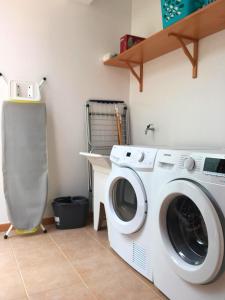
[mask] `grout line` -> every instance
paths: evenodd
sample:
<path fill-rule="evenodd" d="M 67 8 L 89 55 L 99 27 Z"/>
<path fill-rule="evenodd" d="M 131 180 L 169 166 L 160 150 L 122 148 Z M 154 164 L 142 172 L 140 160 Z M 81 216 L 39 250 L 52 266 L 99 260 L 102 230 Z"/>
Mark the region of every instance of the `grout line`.
<path fill-rule="evenodd" d="M 29 299 L 29 296 L 25 283 L 21 270 L 19 266 L 19 263 L 15 254 L 12 244 L 11 240 L 10 242 L 10 247 L 11 253 L 13 256 L 15 260 L 17 268 L 17 270 L 21 278 L 23 285 L 26 295 L 27 299 Z"/>
<path fill-rule="evenodd" d="M 155 287 L 153 282 L 149 281 L 150 282 L 146 282 L 148 279 L 143 276 L 143 275 L 138 273 L 138 271 L 137 271 L 131 267 L 128 263 L 124 261 L 125 263 L 128 267 L 129 274 L 130 273 L 132 273 L 137 279 L 137 280 L 141 282 L 149 289 L 158 297 L 163 300 L 165 299 L 155 291 Z M 119 256 L 116 253 L 114 254 L 117 256 Z M 151 284 L 152 286 L 148 285 Z"/>
<path fill-rule="evenodd" d="M 109 253 L 114 256 L 118 258 L 121 264 L 124 264 L 128 266 L 128 272 L 132 274 L 149 289 L 160 299 L 163 300 L 166 299 L 155 291 L 154 286 L 151 287 L 145 280 L 144 278 L 142 279 L 140 275 L 127 263 L 119 257 L 116 253 L 115 251 L 111 252 L 109 247 L 104 243 L 102 242 L 93 234 L 87 229 L 85 229 L 85 233 L 93 240 L 102 247 Z M 57 243 L 51 233 L 48 233 L 48 236 L 49 240 L 53 242 L 53 243 L 66 260 L 70 265 L 75 273 L 80 279 L 83 284 L 90 292 L 94 299 L 98 300 L 97 296 L 91 290 L 83 277 L 72 263 L 70 259 L 62 249 Z M 30 298 L 25 284 L 21 270 L 19 266 L 19 263 L 15 254 L 14 249 L 12 243 L 12 241 L 10 241 L 10 249 L 16 262 L 17 268 L 21 278 L 25 291 L 28 300 Z"/>
<path fill-rule="evenodd" d="M 30 296 L 27 290 L 26 286 L 22 273 L 21 269 L 19 265 L 19 263 L 16 257 L 12 243 L 11 239 L 10 241 L 10 247 L 13 255 L 15 259 L 19 274 L 20 274 L 24 287 L 26 294 L 28 300 L 30 299 Z M 49 241 L 53 242 L 52 241 L 50 237 L 49 236 L 49 235 L 46 235 L 47 238 L 48 236 Z M 48 289 L 45 291 L 50 291 L 53 289 Z M 36 293 L 34 294 L 36 294 L 40 293 L 38 292 Z M 13 236 L 12 237 L 13 239 Z"/>
<path fill-rule="evenodd" d="M 164 300 L 164 298 L 155 291 L 155 287 L 153 283 L 149 281 L 149 283 L 146 282 L 147 279 L 143 278 L 143 279 L 139 276 L 143 276 L 141 274 L 137 274 L 137 271 L 130 266 L 126 261 L 122 260 L 121 259 L 116 252 L 112 253 L 109 250 L 113 248 L 109 248 L 99 241 L 99 239 L 95 238 L 95 236 L 91 234 L 91 233 L 87 228 L 86 230 L 87 234 L 91 237 L 107 250 L 113 255 L 120 259 L 120 263 L 122 264 L 125 263 L 128 267 L 128 271 L 132 274 L 147 287 L 157 296 L 161 299 Z M 152 287 L 148 285 L 150 284 L 148 283 L 152 284 Z"/>
<path fill-rule="evenodd" d="M 95 295 L 91 290 L 81 275 L 74 266 L 69 258 L 64 252 L 54 239 L 50 233 L 49 232 L 49 236 L 52 241 L 60 252 L 71 266 L 73 270 L 80 279 L 83 284 L 90 292 L 93 297 L 97 300 L 99 299 L 95 296 Z"/>
<path fill-rule="evenodd" d="M 101 246 L 107 250 L 109 250 L 109 248 L 98 240 L 98 239 L 94 237 L 96 236 L 94 236 L 86 229 L 85 228 L 86 233 L 94 240 Z"/>

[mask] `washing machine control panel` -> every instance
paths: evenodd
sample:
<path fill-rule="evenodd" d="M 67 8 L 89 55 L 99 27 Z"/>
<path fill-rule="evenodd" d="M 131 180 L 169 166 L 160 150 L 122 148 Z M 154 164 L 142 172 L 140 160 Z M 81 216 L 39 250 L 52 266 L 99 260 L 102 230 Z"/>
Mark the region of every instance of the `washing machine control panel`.
<path fill-rule="evenodd" d="M 208 181 L 212 183 L 219 184 L 225 184 L 225 154 L 218 154 L 196 153 L 192 153 L 192 154 L 184 159 L 183 167 L 188 173 L 193 175 L 193 178 L 197 178 L 204 181 Z"/>
<path fill-rule="evenodd" d="M 112 162 L 118 165 L 124 166 L 128 166 L 135 169 L 136 168 L 141 168 L 146 169 L 153 168 L 157 151 L 156 149 L 150 148 L 139 147 L 129 146 L 114 146 L 111 152 L 110 158 Z"/>
<path fill-rule="evenodd" d="M 171 176 L 175 178 L 186 178 L 203 182 L 208 182 L 216 184 L 225 185 L 225 151 L 223 152 L 219 150 L 217 151 L 213 150 L 213 152 L 208 152 L 185 150 L 159 150 L 158 152 L 156 161 L 154 169 L 155 171 L 166 172 L 161 174 L 172 174 Z"/>

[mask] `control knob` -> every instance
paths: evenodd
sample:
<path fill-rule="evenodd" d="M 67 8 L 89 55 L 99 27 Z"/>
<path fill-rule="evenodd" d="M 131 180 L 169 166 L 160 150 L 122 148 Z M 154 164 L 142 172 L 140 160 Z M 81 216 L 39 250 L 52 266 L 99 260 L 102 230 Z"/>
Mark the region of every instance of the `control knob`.
<path fill-rule="evenodd" d="M 140 152 L 138 155 L 137 160 L 138 158 L 138 162 L 142 162 L 143 161 L 145 156 L 144 152 Z"/>
<path fill-rule="evenodd" d="M 188 157 L 190 158 L 185 159 L 184 164 L 184 168 L 189 171 L 192 171 L 194 169 L 195 165 L 195 161 L 192 157 Z"/>

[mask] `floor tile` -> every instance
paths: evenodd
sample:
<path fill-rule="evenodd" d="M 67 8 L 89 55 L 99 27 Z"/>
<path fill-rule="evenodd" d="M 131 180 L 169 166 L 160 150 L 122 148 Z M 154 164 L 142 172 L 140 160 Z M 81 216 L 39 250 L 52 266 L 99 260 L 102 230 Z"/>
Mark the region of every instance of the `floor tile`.
<path fill-rule="evenodd" d="M 134 300 L 160 300 L 159 296 L 135 277 L 135 276 L 128 271 L 124 271 L 126 272 L 116 274 L 109 279 L 105 279 L 99 280 L 95 282 L 89 283 L 90 288 L 99 300 L 115 300 L 119 299 Z"/>
<path fill-rule="evenodd" d="M 7 251 L 9 252 L 1 253 L 0 254 L 0 270 L 1 274 L 6 274 L 11 272 L 17 270 L 16 261 L 11 251 Z"/>
<path fill-rule="evenodd" d="M 9 239 L 4 239 L 3 235 L 4 237 L 4 234 L 2 233 L 0 233 L 0 254 L 3 253 L 9 252 L 11 248 L 11 243 Z"/>
<path fill-rule="evenodd" d="M 26 300 L 26 293 L 23 284 L 22 280 L 18 271 L 13 270 L 15 271 L 8 272 L 5 274 L 1 272 L 0 275 L 1 288 L 0 289 L 0 299 L 9 300 L 19 300 L 25 298 Z"/>
<path fill-rule="evenodd" d="M 21 248 L 13 250 L 18 263 L 20 268 L 22 269 L 27 268 L 33 268 L 47 265 L 51 263 L 55 264 L 54 263 L 59 261 L 62 262 L 66 261 L 65 257 L 63 255 L 55 245 L 54 242 L 47 247 L 43 245 L 41 248 L 41 246 L 34 249 L 33 248 L 28 251 L 25 249 L 21 249 Z"/>
<path fill-rule="evenodd" d="M 90 238 L 86 232 L 85 228 L 79 228 L 81 229 L 63 230 L 55 230 L 49 231 L 50 236 L 54 239 L 56 243 L 60 245 L 65 243 L 66 242 L 72 242 L 70 241 L 78 242 L 81 240 L 86 240 L 90 239 Z"/>
<path fill-rule="evenodd" d="M 43 248 L 44 247 L 48 248 L 52 243 L 52 242 L 48 234 L 43 234 L 41 231 L 41 233 L 30 235 L 22 235 L 24 236 L 19 235 L 15 235 L 9 238 L 13 249 L 19 249 L 28 252 L 31 250 L 36 249 L 41 247 Z"/>
<path fill-rule="evenodd" d="M 73 285 L 66 288 L 63 288 L 51 290 L 41 293 L 36 294 L 30 297 L 30 300 L 78 300 L 96 300 L 95 296 L 93 295 L 89 289 L 84 286 L 80 285 L 81 286 L 75 285 Z"/>
<path fill-rule="evenodd" d="M 115 258 L 109 251 L 105 251 L 100 253 L 98 252 L 85 258 L 86 257 L 81 257 L 78 259 L 72 260 L 72 262 L 74 266 L 79 273 L 83 277 L 87 284 L 94 284 L 99 281 L 106 280 L 110 280 L 118 274 L 122 273 L 128 270 L 128 266 L 125 264 L 121 263 L 119 259 Z"/>
<path fill-rule="evenodd" d="M 31 300 L 118 300 L 161 300 L 166 299 L 150 282 L 133 269 L 125 262 L 110 248 L 106 230 L 94 231 L 92 226 L 88 226 L 80 229 L 68 230 L 58 230 L 53 226 L 48 226 L 48 234 L 39 233 L 34 235 L 24 236 L 18 236 L 14 234 L 8 240 L 4 240 L 2 235 L 0 235 L 0 280 L 1 284 L 0 295 L 0 300 L 23 300 L 27 299 L 25 291 L 24 284 Z"/>
<path fill-rule="evenodd" d="M 62 250 L 67 256 L 69 259 L 73 260 L 77 260 L 90 257 L 93 257 L 99 253 L 101 254 L 105 253 L 106 249 L 96 241 L 92 239 L 87 235 L 88 236 L 83 236 L 78 239 L 74 240 L 72 240 L 69 242 L 65 242 L 59 245 Z"/>
<path fill-rule="evenodd" d="M 130 268 L 130 271 L 136 275 L 139 279 L 140 280 L 146 285 L 152 289 L 160 298 L 160 299 L 164 300 L 167 299 L 160 291 L 159 289 L 155 287 L 153 283 L 151 282 L 146 278 L 139 273 L 135 270 Z"/>
<path fill-rule="evenodd" d="M 44 265 L 39 266 L 35 266 L 35 268 L 27 267 L 29 268 L 21 268 L 21 272 L 24 280 L 25 285 L 29 295 L 42 292 L 53 289 L 70 286 L 76 283 L 81 283 L 81 279 L 75 272 L 71 265 L 67 262 L 54 261 L 56 263 L 49 263 L 44 266 Z"/>
<path fill-rule="evenodd" d="M 107 230 L 105 229 L 99 231 L 95 231 L 93 227 L 94 226 L 88 226 L 87 228 L 86 226 L 86 231 L 95 239 L 100 242 L 100 243 L 106 247 L 110 247 L 109 243 L 108 238 Z"/>

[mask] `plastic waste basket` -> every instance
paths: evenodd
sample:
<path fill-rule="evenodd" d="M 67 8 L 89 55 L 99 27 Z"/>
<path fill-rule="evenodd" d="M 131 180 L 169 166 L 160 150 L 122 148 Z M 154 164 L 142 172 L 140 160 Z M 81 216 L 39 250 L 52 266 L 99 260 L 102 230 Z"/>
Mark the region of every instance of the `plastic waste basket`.
<path fill-rule="evenodd" d="M 82 196 L 78 196 L 70 197 L 72 196 L 68 196 L 66 197 L 62 197 L 54 199 L 52 205 L 54 213 L 56 228 L 61 229 L 70 229 L 83 227 L 86 225 L 88 217 L 89 207 L 89 203 L 88 199 Z"/>

